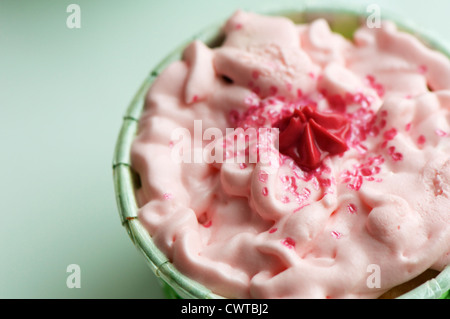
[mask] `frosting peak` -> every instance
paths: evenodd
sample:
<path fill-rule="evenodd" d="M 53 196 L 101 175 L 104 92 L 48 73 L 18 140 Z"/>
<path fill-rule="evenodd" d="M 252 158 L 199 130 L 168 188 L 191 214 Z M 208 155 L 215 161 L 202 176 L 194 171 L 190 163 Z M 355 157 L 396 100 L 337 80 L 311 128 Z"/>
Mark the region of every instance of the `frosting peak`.
<path fill-rule="evenodd" d="M 275 127 L 280 128 L 279 143 L 279 151 L 284 154 L 289 156 L 296 162 L 299 167 L 311 170 L 318 168 L 322 162 L 324 158 L 328 156 L 341 154 L 347 150 L 346 137 L 349 132 L 350 126 L 349 122 L 345 116 L 337 113 L 328 113 L 320 112 L 310 106 L 306 106 L 294 110 L 293 114 L 275 123 Z"/>

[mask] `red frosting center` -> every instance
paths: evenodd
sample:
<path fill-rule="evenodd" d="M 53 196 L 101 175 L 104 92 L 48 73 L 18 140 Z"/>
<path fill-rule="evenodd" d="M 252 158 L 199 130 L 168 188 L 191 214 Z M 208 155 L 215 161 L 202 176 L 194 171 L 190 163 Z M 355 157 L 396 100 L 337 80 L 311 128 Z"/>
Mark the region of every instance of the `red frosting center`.
<path fill-rule="evenodd" d="M 340 114 L 319 112 L 310 106 L 306 106 L 294 111 L 293 114 L 278 121 L 274 126 L 280 129 L 279 142 L 279 150 L 281 153 L 291 157 L 301 168 L 312 170 L 318 168 L 322 162 L 327 156 L 343 154 L 348 149 L 346 138 L 350 130 L 350 124 L 348 120 L 345 116 Z"/>

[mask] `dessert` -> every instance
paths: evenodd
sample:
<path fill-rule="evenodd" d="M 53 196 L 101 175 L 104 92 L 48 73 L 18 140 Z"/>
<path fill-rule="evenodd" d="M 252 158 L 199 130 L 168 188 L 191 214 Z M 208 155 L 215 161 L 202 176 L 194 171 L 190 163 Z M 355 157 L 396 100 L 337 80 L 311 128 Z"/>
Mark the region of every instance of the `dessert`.
<path fill-rule="evenodd" d="M 441 271 L 450 262 L 450 60 L 442 54 L 428 48 L 412 35 L 399 31 L 394 23 L 385 21 L 380 28 L 360 27 L 351 40 L 331 31 L 326 21 L 320 18 L 309 24 L 296 25 L 289 19 L 238 11 L 224 24 L 225 41 L 219 47 L 211 48 L 196 40 L 185 49 L 182 60 L 173 63 L 156 79 L 148 93 L 145 106 L 131 151 L 132 168 L 140 175 L 141 187 L 136 190 L 140 220 L 161 250 L 182 273 L 204 285 L 219 295 L 230 298 L 375 298 L 430 269 Z"/>

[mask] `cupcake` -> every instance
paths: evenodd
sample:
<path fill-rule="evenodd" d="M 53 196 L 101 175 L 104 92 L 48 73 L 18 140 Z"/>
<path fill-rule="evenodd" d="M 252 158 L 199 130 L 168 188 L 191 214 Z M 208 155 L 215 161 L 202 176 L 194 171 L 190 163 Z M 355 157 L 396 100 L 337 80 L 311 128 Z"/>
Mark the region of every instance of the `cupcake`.
<path fill-rule="evenodd" d="M 140 93 L 145 99 L 142 114 L 128 117 L 127 146 L 118 153 L 128 152 L 129 160 L 123 168 L 118 160 L 114 165 L 134 176 L 133 194 L 132 213 L 123 214 L 123 220 L 133 239 L 150 259 L 153 270 L 184 297 L 264 298 L 363 298 L 396 297 L 439 274 L 447 277 L 450 257 L 450 61 L 448 57 L 421 42 L 418 38 L 401 30 L 394 22 L 384 21 L 378 26 L 359 25 L 349 38 L 335 31 L 333 20 L 318 17 L 301 23 L 283 16 L 257 14 L 238 10 L 221 26 L 221 41 L 213 45 L 197 39 L 185 46 L 179 59 L 175 57 L 160 67 Z M 128 210 L 119 192 L 119 202 L 122 211 Z M 449 288 L 440 286 L 440 296 Z M 439 283 L 449 284 L 446 278 Z"/>

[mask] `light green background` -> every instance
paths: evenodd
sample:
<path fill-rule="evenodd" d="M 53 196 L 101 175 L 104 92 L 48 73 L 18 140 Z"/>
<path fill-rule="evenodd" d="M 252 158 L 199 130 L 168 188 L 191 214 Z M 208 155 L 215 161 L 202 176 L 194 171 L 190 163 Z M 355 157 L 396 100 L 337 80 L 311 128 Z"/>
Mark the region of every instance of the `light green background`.
<path fill-rule="evenodd" d="M 300 1 L 226 0 L 148 0 L 118 1 L 52 0 L 46 1 L 0 0 L 0 298 L 162 298 L 163 296 L 153 275 L 120 224 L 114 196 L 111 164 L 114 145 L 122 120 L 122 115 L 136 90 L 151 68 L 169 51 L 205 26 L 225 18 L 237 8 L 250 9 L 287 3 L 296 5 Z M 450 41 L 449 26 L 450 1 L 437 0 L 355 1 L 346 1 L 360 5 L 374 3 L 390 8 Z M 81 29 L 69 29 L 66 25 L 66 8 L 71 2 L 81 6 Z M 66 285 L 66 266 L 77 263 L 81 268 L 81 288 L 69 289 Z"/>

